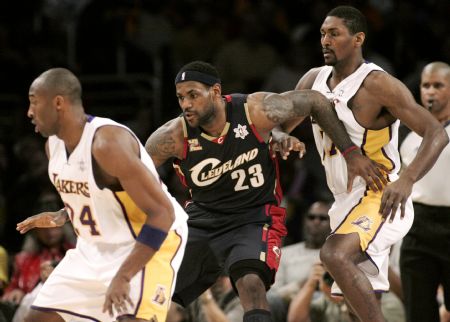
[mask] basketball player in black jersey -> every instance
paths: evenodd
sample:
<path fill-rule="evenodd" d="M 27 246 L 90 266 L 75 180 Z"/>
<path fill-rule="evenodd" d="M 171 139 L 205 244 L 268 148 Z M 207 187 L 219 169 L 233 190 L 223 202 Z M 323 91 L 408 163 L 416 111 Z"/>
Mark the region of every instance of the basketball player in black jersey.
<path fill-rule="evenodd" d="M 363 176 L 375 190 L 385 183 L 378 165 L 365 158 L 350 140 L 343 126 L 338 120 L 330 102 L 321 94 L 315 91 L 292 91 L 279 94 L 260 92 L 247 95 L 235 94 L 222 96 L 220 78 L 215 68 L 208 63 L 196 61 L 182 67 L 175 79 L 176 92 L 183 114 L 162 126 L 149 137 L 145 147 L 157 166 L 174 157 L 174 166 L 181 180 L 190 190 L 192 200 L 187 203 L 186 210 L 189 215 L 189 237 L 173 300 L 185 307 L 213 284 L 222 271 L 229 273 L 234 287 L 238 294 L 245 313 L 243 321 L 272 321 L 265 292 L 273 282 L 280 258 L 281 238 L 286 235 L 285 220 L 285 209 L 279 206 L 282 196 L 278 178 L 278 165 L 270 150 L 269 141 L 273 128 L 289 119 L 301 119 L 312 116 L 348 158 L 349 183 L 356 176 Z"/>

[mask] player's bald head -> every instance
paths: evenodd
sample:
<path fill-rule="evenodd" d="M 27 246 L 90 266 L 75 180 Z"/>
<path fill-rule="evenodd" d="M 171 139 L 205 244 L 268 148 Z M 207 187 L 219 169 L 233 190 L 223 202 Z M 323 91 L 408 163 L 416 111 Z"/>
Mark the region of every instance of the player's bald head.
<path fill-rule="evenodd" d="M 49 93 L 51 93 L 54 95 L 60 95 L 66 97 L 73 103 L 81 103 L 82 89 L 80 82 L 76 76 L 69 70 L 64 68 L 53 68 L 44 72 L 34 81 L 32 86 L 38 87 L 45 90 Z"/>
<path fill-rule="evenodd" d="M 441 73 L 441 74 L 450 84 L 450 65 L 444 62 L 436 61 L 428 64 L 423 68 L 422 75 L 432 73 Z"/>

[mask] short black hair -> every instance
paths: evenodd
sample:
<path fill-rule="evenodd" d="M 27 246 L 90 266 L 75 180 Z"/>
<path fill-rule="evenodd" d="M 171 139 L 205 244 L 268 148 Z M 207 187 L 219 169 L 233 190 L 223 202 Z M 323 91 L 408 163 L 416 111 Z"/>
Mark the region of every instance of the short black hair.
<path fill-rule="evenodd" d="M 338 6 L 331 10 L 326 16 L 332 16 L 340 18 L 344 20 L 344 23 L 352 35 L 359 32 L 364 32 L 367 36 L 367 23 L 366 18 L 361 12 L 361 11 L 351 6 Z"/>
<path fill-rule="evenodd" d="M 220 79 L 219 73 L 218 72 L 216 68 L 211 64 L 207 62 L 201 61 L 193 61 L 183 66 L 179 71 L 179 73 L 181 73 L 185 71 L 194 71 L 209 75 L 214 77 Z"/>
<path fill-rule="evenodd" d="M 56 95 L 63 95 L 69 97 L 72 102 L 77 103 L 81 102 L 82 92 L 82 87 L 80 82 L 78 78 L 69 70 L 65 68 L 51 68 L 40 75 L 44 80 L 45 86 Z"/>

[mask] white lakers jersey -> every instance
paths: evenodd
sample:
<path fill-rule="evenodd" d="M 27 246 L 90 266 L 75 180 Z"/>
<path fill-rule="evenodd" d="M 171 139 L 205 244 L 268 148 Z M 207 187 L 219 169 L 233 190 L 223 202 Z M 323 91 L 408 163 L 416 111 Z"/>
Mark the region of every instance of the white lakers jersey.
<path fill-rule="evenodd" d="M 398 132 L 399 122 L 398 120 L 389 126 L 379 130 L 369 130 L 360 125 L 355 118 L 352 111 L 347 104 L 349 100 L 353 97 L 360 87 L 367 75 L 372 71 L 376 70 L 383 71 L 380 67 L 372 63 L 363 63 L 357 70 L 342 81 L 331 91 L 327 85 L 327 81 L 332 71 L 332 66 L 322 66 L 319 72 L 312 87 L 313 90 L 317 90 L 323 94 L 334 103 L 338 117 L 343 123 L 349 136 L 353 143 L 360 147 L 364 154 L 371 159 L 384 165 L 390 170 L 388 176 L 389 181 L 393 181 L 397 179 L 400 166 L 400 159 L 398 151 Z M 326 171 L 327 182 L 330 189 L 334 195 L 340 194 L 346 192 L 347 188 L 347 169 L 345 160 L 331 140 L 313 120 L 312 125 L 315 140 L 317 148 Z M 358 186 L 365 185 L 365 181 L 360 177 L 354 179 L 353 188 Z"/>
<path fill-rule="evenodd" d="M 90 116 L 84 128 L 80 141 L 72 153 L 68 157 L 64 142 L 55 136 L 51 136 L 48 140 L 49 152 L 49 173 L 50 179 L 59 193 L 64 203 L 78 237 L 89 243 L 119 244 L 133 242 L 146 220 L 146 214 L 138 208 L 125 191 L 115 192 L 106 188 L 100 189 L 97 185 L 94 177 L 92 163 L 92 144 L 94 135 L 99 126 L 110 125 L 121 127 L 131 131 L 124 126 L 109 119 Z M 172 228 L 178 226 L 180 220 L 187 221 L 187 216 L 184 211 L 174 198 L 170 196 L 165 185 L 160 180 L 162 188 L 166 193 L 171 201 L 175 210 L 176 218 Z M 158 174 L 151 159 L 135 135 L 140 147 L 140 158 L 154 176 L 159 179 Z"/>

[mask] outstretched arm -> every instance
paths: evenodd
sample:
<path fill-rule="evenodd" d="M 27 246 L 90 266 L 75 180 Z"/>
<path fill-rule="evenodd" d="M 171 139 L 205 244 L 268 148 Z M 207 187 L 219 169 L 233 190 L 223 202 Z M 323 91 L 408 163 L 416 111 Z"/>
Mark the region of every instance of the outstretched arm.
<path fill-rule="evenodd" d="M 30 230 L 34 228 L 46 228 L 59 227 L 64 225 L 67 220 L 68 222 L 69 218 L 67 211 L 64 208 L 60 210 L 55 212 L 43 212 L 39 214 L 29 217 L 23 221 L 17 224 L 16 230 L 23 234 Z"/>
<path fill-rule="evenodd" d="M 387 183 L 382 171 L 388 171 L 384 166 L 376 163 L 361 154 L 360 150 L 351 140 L 344 126 L 337 116 L 335 111 L 330 101 L 323 95 L 317 91 L 311 90 L 295 90 L 279 94 L 271 93 L 256 93 L 249 96 L 248 100 L 252 120 L 260 133 L 267 133 L 277 125 L 287 123 L 298 123 L 308 116 L 312 116 L 331 139 L 344 156 L 346 158 L 348 171 L 348 183 L 347 190 L 350 191 L 355 177 L 360 176 L 364 179 L 371 189 L 375 191 L 382 189 L 383 185 Z"/>
<path fill-rule="evenodd" d="M 97 130 L 93 143 L 92 152 L 94 158 L 102 172 L 103 179 L 108 182 L 118 182 L 140 209 L 147 214 L 146 222 L 137 238 L 134 248 L 118 270 L 108 289 L 103 309 L 111 314 L 113 305 L 119 313 L 126 308 L 127 303 L 131 303 L 129 296 L 129 283 L 132 277 L 145 266 L 159 248 L 171 226 L 175 217 L 171 202 L 162 189 L 158 180 L 141 161 L 138 141 L 128 130 L 115 126 L 104 126 Z M 153 237 L 160 237 L 158 243 L 153 239 L 152 243 L 144 242 L 142 234 L 147 231 L 151 231 Z"/>
<path fill-rule="evenodd" d="M 281 94 L 260 92 L 249 95 L 247 101 L 250 108 L 251 118 L 260 133 L 266 134 L 271 131 L 274 127 L 288 121 L 294 121 L 301 122 L 305 117 L 312 116 L 330 137 L 338 148 L 342 151 L 354 145 L 347 134 L 345 128 L 339 120 L 334 110 L 332 105 L 325 96 L 318 92 L 313 90 L 295 90 L 282 93 Z"/>

